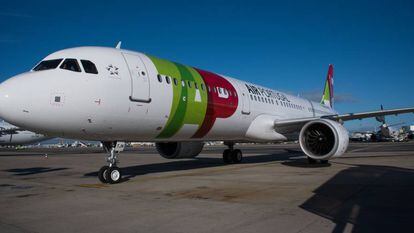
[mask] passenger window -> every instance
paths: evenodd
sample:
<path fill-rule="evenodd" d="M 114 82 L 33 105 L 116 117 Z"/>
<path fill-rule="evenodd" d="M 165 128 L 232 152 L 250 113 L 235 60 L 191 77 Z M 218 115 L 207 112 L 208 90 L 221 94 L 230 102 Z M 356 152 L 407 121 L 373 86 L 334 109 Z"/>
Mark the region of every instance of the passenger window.
<path fill-rule="evenodd" d="M 255 95 L 254 97 L 255 101 L 257 101 L 257 97 Z"/>
<path fill-rule="evenodd" d="M 81 71 L 80 67 L 76 59 L 72 59 L 73 58 L 69 59 L 65 59 L 61 66 L 59 67 L 62 69 L 68 70 L 76 72 L 81 72 Z"/>
<path fill-rule="evenodd" d="M 219 86 L 218 89 L 218 90 L 220 94 L 222 94 L 222 90 Z"/>
<path fill-rule="evenodd" d="M 196 82 L 194 83 L 195 89 L 198 89 L 198 84 Z"/>
<path fill-rule="evenodd" d="M 186 85 L 184 80 L 182 80 L 182 87 L 186 87 L 184 86 Z"/>
<path fill-rule="evenodd" d="M 34 68 L 33 67 L 33 71 L 37 71 L 48 70 L 57 68 L 59 64 L 60 64 L 63 59 L 55 59 L 51 60 L 45 60 L 41 62 Z"/>
<path fill-rule="evenodd" d="M 171 84 L 169 83 L 171 82 L 169 77 L 167 76 L 165 77 L 167 84 Z"/>
<path fill-rule="evenodd" d="M 162 82 L 162 78 L 160 74 L 159 75 L 158 73 L 157 78 L 160 83 Z"/>
<path fill-rule="evenodd" d="M 85 72 L 88 73 L 94 74 L 98 74 L 98 71 L 94 63 L 88 60 L 81 60 L 81 62 Z"/>
<path fill-rule="evenodd" d="M 188 87 L 191 88 L 191 82 L 190 81 L 186 82 L 188 83 Z"/>
<path fill-rule="evenodd" d="M 176 78 L 173 78 L 174 85 L 177 86 L 178 84 L 178 82 Z"/>
<path fill-rule="evenodd" d="M 209 85 L 207 85 L 208 92 L 211 92 L 211 89 Z"/>
<path fill-rule="evenodd" d="M 205 91 L 204 90 L 204 84 L 202 84 L 204 83 L 200 84 L 201 90 Z"/>

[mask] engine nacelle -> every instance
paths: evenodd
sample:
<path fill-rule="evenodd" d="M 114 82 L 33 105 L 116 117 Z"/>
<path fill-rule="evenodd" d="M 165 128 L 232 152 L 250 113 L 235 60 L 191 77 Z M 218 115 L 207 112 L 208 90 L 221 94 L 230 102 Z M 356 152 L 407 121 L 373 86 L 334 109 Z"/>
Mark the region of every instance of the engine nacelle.
<path fill-rule="evenodd" d="M 169 159 L 193 158 L 195 157 L 202 151 L 204 144 L 203 142 L 167 142 L 165 143 L 156 143 L 156 148 L 159 154 L 163 157 Z"/>
<path fill-rule="evenodd" d="M 323 119 L 319 119 L 317 120 L 311 121 L 304 125 L 300 133 L 299 140 L 301 148 L 305 154 L 311 158 L 319 160 L 326 160 L 332 157 L 338 157 L 345 153 L 349 143 L 349 139 L 348 132 L 342 125 L 337 122 L 331 120 Z"/>

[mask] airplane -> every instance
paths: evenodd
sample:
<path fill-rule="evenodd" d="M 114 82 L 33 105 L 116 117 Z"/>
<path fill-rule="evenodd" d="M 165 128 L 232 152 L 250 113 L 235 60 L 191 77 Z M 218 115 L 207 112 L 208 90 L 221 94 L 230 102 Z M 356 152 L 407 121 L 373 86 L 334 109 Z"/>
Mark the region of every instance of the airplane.
<path fill-rule="evenodd" d="M 0 146 L 10 146 L 23 145 L 32 144 L 46 140 L 50 139 L 50 137 L 20 128 L 4 121 L 3 121 L 1 122 L 0 123 Z"/>
<path fill-rule="evenodd" d="M 406 108 L 357 113 L 339 114 L 334 110 L 333 75 L 333 65 L 329 67 L 321 102 L 315 102 L 237 79 L 137 52 L 121 49 L 119 43 L 115 48 L 105 47 L 78 47 L 61 50 L 48 55 L 31 70 L 13 77 L 0 84 L 0 117 L 12 123 L 33 131 L 53 136 L 83 140 L 101 141 L 107 152 L 107 164 L 99 170 L 98 177 L 101 182 L 113 184 L 122 181 L 122 172 L 118 165 L 118 154 L 115 150 L 118 143 L 128 141 L 155 142 L 157 150 L 162 157 L 169 159 L 194 158 L 201 152 L 205 141 L 223 141 L 228 148 L 223 151 L 223 163 L 240 163 L 242 159 L 242 150 L 234 148 L 236 143 L 245 142 L 278 142 L 298 139 L 301 148 L 310 163 L 319 162 L 324 163 L 345 153 L 349 142 L 348 132 L 343 125 L 344 121 L 395 114 L 412 113 L 414 108 Z"/>
<path fill-rule="evenodd" d="M 394 126 L 405 124 L 405 122 L 396 123 L 391 125 L 387 124 L 385 118 L 385 116 L 379 116 L 381 117 L 376 117 L 376 120 L 382 124 L 379 127 L 379 132 L 378 130 L 375 136 L 377 142 L 378 141 L 394 141 L 392 142 L 399 141 L 404 141 L 404 137 L 406 136 L 401 134 L 399 129 Z M 381 105 L 381 110 L 384 110 L 383 105 Z"/>

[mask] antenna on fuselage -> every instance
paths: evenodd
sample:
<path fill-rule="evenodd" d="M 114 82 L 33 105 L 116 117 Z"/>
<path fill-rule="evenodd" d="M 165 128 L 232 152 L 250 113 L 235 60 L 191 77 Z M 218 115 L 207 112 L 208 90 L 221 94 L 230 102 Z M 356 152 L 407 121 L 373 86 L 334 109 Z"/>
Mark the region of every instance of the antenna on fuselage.
<path fill-rule="evenodd" d="M 121 49 L 122 41 L 119 41 L 116 46 L 115 48 L 117 49 Z"/>

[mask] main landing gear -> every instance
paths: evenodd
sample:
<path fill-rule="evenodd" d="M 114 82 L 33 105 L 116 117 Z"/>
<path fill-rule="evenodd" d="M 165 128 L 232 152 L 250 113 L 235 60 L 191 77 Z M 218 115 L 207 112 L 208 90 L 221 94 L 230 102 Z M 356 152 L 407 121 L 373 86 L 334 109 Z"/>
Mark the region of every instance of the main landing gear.
<path fill-rule="evenodd" d="M 227 164 L 235 163 L 239 163 L 241 162 L 243 157 L 242 154 L 241 150 L 237 149 L 234 149 L 234 143 L 230 142 L 232 143 L 223 143 L 229 147 L 229 148 L 224 150 L 223 155 L 223 162 Z"/>
<path fill-rule="evenodd" d="M 108 183 L 113 184 L 121 182 L 122 174 L 120 170 L 117 166 L 118 161 L 117 154 L 119 154 L 115 151 L 116 143 L 117 142 L 102 142 L 103 146 L 105 150 L 109 154 L 107 158 L 108 165 L 103 167 L 99 170 L 98 175 L 99 180 L 103 183 Z"/>

